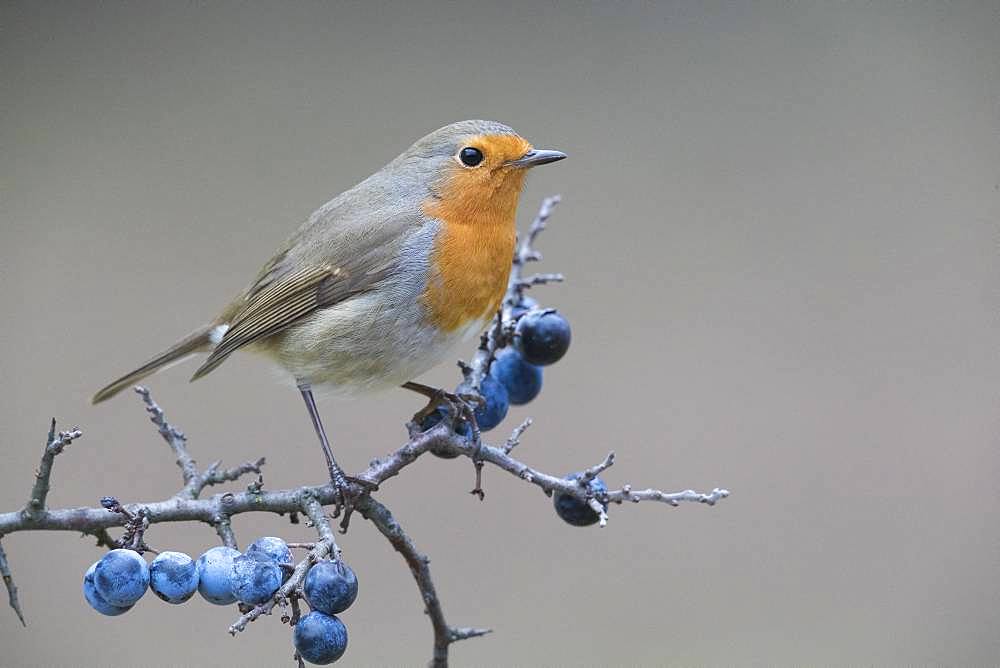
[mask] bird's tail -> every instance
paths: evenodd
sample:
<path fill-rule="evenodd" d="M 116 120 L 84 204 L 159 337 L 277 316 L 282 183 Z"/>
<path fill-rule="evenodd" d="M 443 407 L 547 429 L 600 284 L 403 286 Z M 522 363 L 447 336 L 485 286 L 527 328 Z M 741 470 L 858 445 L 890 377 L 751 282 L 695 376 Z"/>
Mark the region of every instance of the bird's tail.
<path fill-rule="evenodd" d="M 134 370 L 115 380 L 98 391 L 92 398 L 92 403 L 96 404 L 110 398 L 126 388 L 151 375 L 176 363 L 183 361 L 195 353 L 210 351 L 219 340 L 223 325 L 213 324 L 202 327 Z"/>

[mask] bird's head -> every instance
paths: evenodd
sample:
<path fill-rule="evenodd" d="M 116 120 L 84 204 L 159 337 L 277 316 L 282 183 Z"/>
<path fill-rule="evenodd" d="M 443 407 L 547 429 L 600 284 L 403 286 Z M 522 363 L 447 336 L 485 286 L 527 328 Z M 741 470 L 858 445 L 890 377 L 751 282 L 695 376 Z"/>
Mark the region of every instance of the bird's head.
<path fill-rule="evenodd" d="M 398 159 L 409 167 L 422 167 L 429 178 L 428 189 L 431 196 L 425 208 L 447 211 L 450 223 L 467 221 L 471 224 L 512 223 L 518 200 L 528 168 L 564 159 L 566 155 L 559 151 L 538 149 L 508 126 L 493 121 L 469 120 L 454 123 L 436 130 L 418 141 Z"/>

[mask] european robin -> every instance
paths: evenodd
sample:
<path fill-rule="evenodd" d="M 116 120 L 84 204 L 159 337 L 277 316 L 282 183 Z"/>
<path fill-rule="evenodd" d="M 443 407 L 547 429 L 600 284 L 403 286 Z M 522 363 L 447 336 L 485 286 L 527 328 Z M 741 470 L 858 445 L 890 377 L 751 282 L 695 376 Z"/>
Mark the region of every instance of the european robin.
<path fill-rule="evenodd" d="M 312 394 L 313 384 L 351 393 L 401 385 L 418 391 L 430 389 L 409 381 L 439 363 L 456 345 L 482 332 L 500 305 L 508 279 L 516 236 L 516 210 L 527 169 L 566 158 L 560 151 L 538 150 L 507 126 L 493 121 L 469 120 L 448 125 L 425 136 L 376 173 L 323 205 L 282 245 L 247 288 L 214 319 L 141 366 L 96 392 L 93 403 L 103 401 L 150 374 L 196 353 L 209 353 L 191 380 L 204 376 L 241 348 L 265 354 L 292 375 L 306 403 L 335 484 L 342 489 L 347 479 L 333 458 Z"/>

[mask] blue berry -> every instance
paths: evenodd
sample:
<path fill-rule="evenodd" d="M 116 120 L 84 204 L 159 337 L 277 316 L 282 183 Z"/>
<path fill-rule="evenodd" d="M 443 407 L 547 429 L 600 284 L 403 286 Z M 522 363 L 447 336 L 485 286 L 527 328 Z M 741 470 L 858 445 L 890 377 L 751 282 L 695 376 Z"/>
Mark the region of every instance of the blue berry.
<path fill-rule="evenodd" d="M 223 546 L 218 546 L 208 549 L 197 561 L 197 566 L 199 578 L 198 592 L 208 601 L 217 605 L 226 605 L 236 602 L 236 597 L 233 593 L 233 560 L 241 554 L 238 550 Z"/>
<path fill-rule="evenodd" d="M 159 554 L 150 565 L 150 587 L 157 596 L 168 603 L 179 604 L 189 600 L 198 588 L 199 578 L 197 564 L 187 555 L 179 552 L 167 551 Z"/>
<path fill-rule="evenodd" d="M 480 386 L 480 392 L 485 400 L 484 404 L 476 408 L 474 412 L 480 431 L 489 431 L 501 423 L 507 414 L 509 407 L 509 399 L 507 389 L 494 377 L 487 375 L 483 380 Z"/>
<path fill-rule="evenodd" d="M 533 400 L 541 391 L 543 379 L 543 373 L 541 368 L 525 361 L 518 351 L 510 348 L 506 348 L 500 351 L 490 368 L 490 374 L 502 383 L 507 390 L 510 403 L 514 405 L 521 405 L 526 404 Z"/>
<path fill-rule="evenodd" d="M 332 663 L 343 655 L 347 646 L 347 630 L 343 623 L 336 617 L 315 610 L 303 616 L 294 627 L 293 638 L 293 643 L 300 656 L 306 661 L 313 664 L 323 665 Z"/>
<path fill-rule="evenodd" d="M 554 497 L 554 503 L 555 509 L 560 518 L 574 526 L 587 526 L 599 522 L 599 515 L 584 501 L 572 495 L 555 492 Z M 607 493 L 607 487 L 603 481 L 598 478 L 593 478 L 589 484 L 589 490 L 593 495 Z M 580 473 L 574 473 L 566 477 L 567 480 L 578 480 L 582 477 Z M 607 510 L 607 503 L 603 501 L 602 506 Z"/>
<path fill-rule="evenodd" d="M 104 615 L 111 616 L 115 616 L 120 615 L 128 611 L 133 606 L 127 606 L 123 607 L 112 605 L 106 601 L 102 595 L 97 591 L 94 582 L 94 574 L 99 562 L 94 562 L 86 572 L 83 582 L 83 591 L 85 598 L 92 608 Z"/>
<path fill-rule="evenodd" d="M 445 419 L 449 417 L 450 413 L 449 409 L 442 405 L 438 405 L 434 410 L 421 420 L 420 425 L 421 431 L 427 431 L 435 426 Z M 456 433 L 471 439 L 471 424 L 461 419 L 456 426 Z"/>
<path fill-rule="evenodd" d="M 426 416 L 420 423 L 420 427 L 422 431 L 427 431 L 449 417 L 449 410 L 443 406 L 438 406 L 434 411 Z M 472 428 L 470 423 L 464 420 L 459 420 L 454 432 L 468 439 L 472 439 Z M 458 457 L 459 453 L 447 450 L 431 447 L 430 452 L 436 456 L 445 459 L 452 459 Z"/>
<path fill-rule="evenodd" d="M 514 343 L 527 362 L 542 366 L 554 363 L 561 359 L 570 345 L 571 333 L 569 323 L 554 308 L 540 311 L 531 311 L 522 317 L 515 328 Z"/>
<path fill-rule="evenodd" d="M 115 549 L 104 555 L 97 563 L 94 574 L 94 583 L 96 591 L 111 605 L 119 607 L 130 607 L 142 597 L 149 584 L 149 569 L 143 557 L 135 551 L 126 549 Z"/>
<path fill-rule="evenodd" d="M 480 386 L 480 391 L 485 401 L 483 405 L 476 407 L 474 414 L 480 431 L 487 431 L 492 429 L 502 422 L 508 411 L 510 402 L 506 388 L 501 383 L 491 376 L 487 375 L 483 380 Z M 425 431 L 433 427 L 448 416 L 448 410 L 443 406 L 438 406 L 435 410 L 422 420 L 420 425 L 421 429 Z M 459 421 L 455 433 L 472 439 L 472 426 L 464 421 Z"/>
<path fill-rule="evenodd" d="M 341 561 L 322 561 L 311 567 L 307 574 L 304 585 L 305 596 L 311 608 L 332 615 L 340 613 L 347 609 L 356 599 L 358 592 L 358 582 L 354 571 Z"/>
<path fill-rule="evenodd" d="M 247 555 L 261 553 L 266 555 L 276 563 L 292 565 L 294 562 L 291 551 L 285 541 L 277 537 L 264 537 L 256 539 L 247 549 Z"/>
<path fill-rule="evenodd" d="M 232 588 L 233 593 L 239 601 L 247 604 L 256 605 L 270 600 L 281 585 L 284 579 L 284 572 L 279 564 L 261 551 L 254 553 L 248 553 L 235 557 L 233 561 Z"/>

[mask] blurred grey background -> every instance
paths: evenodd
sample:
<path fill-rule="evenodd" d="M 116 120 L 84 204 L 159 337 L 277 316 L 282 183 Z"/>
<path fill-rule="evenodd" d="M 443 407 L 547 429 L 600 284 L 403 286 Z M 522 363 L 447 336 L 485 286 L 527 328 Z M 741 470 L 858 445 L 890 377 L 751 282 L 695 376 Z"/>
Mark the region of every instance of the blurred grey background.
<path fill-rule="evenodd" d="M 717 507 L 614 507 L 609 528 L 578 530 L 557 520 L 548 498 L 508 475 L 487 469 L 485 503 L 472 499 L 469 462 L 423 459 L 378 493 L 428 554 L 450 622 L 494 627 L 495 635 L 453 647 L 455 665 L 985 665 L 1000 662 L 1000 495 L 999 224 L 1000 205 L 1000 12 L 996 3 L 230 3 L 4 3 L 0 9 L 0 309 L 5 319 L 0 347 L 0 510 L 24 503 L 50 416 L 86 431 L 55 467 L 52 505 L 92 505 L 106 493 L 130 502 L 166 498 L 180 485 L 174 461 L 132 395 L 90 407 L 92 391 L 215 314 L 312 209 L 372 172 L 432 128 L 470 116 L 501 119 L 540 146 L 566 150 L 571 159 L 533 173 L 521 203 L 522 227 L 546 193 L 565 197 L 541 243 L 545 269 L 565 272 L 568 282 L 535 295 L 572 319 L 575 343 L 564 361 L 547 371 L 544 395 L 489 436 L 496 442 L 526 414 L 537 420 L 517 454 L 542 470 L 567 473 L 619 453 L 607 481 L 668 489 L 729 487 L 734 496 Z M 149 597 L 123 618 L 103 618 L 85 606 L 79 580 L 100 551 L 74 534 L 21 533 L 4 540 L 31 626 L 0 609 L 0 663 L 11 666 L 290 666 L 289 630 L 272 617 L 234 640 L 225 633 L 236 612 L 197 600 L 174 608 Z M 322 461 L 300 399 L 258 358 L 239 355 L 202 382 L 187 384 L 193 365 L 161 374 L 150 385 L 203 464 L 268 456 L 267 488 L 322 481 Z M 431 633 L 407 568 L 372 527 L 359 520 L 340 544 L 361 579 L 361 596 L 344 618 L 351 633 L 346 665 L 424 665 Z M 372 399 L 320 401 L 340 458 L 353 470 L 403 442 L 403 421 L 421 402 L 401 389 Z M 208 527 L 163 525 L 149 532 L 151 545 L 198 554 L 218 540 Z M 310 531 L 268 516 L 240 516 L 234 524 L 243 544 L 261 534 L 306 540 Z M 450 386 L 458 373 L 447 364 L 423 379 Z"/>

